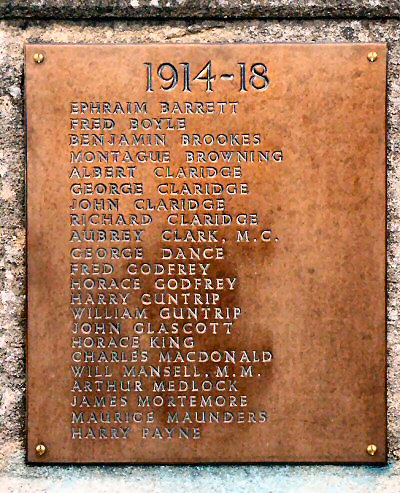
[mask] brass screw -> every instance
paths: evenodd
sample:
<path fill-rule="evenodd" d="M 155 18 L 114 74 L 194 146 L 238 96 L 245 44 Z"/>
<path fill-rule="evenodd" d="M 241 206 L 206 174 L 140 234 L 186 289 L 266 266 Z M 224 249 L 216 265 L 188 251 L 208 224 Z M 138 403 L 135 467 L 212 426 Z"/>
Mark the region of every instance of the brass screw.
<path fill-rule="evenodd" d="M 44 60 L 44 55 L 41 53 L 35 53 L 33 57 L 34 61 L 39 64 L 43 62 Z"/>
<path fill-rule="evenodd" d="M 375 444 L 371 444 L 367 446 L 367 453 L 372 456 L 374 456 L 376 454 L 377 450 L 377 446 Z"/>
<path fill-rule="evenodd" d="M 42 443 L 40 443 L 36 445 L 35 449 L 36 455 L 41 456 L 45 454 L 46 452 L 46 446 Z"/>
<path fill-rule="evenodd" d="M 369 52 L 367 57 L 370 62 L 375 62 L 377 59 L 378 58 L 378 54 L 375 52 Z"/>

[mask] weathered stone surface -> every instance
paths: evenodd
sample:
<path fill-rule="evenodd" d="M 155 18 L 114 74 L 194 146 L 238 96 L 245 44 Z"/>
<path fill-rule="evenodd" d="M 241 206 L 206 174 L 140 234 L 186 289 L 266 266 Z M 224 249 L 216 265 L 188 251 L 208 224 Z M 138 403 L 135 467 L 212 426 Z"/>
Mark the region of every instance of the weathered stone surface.
<path fill-rule="evenodd" d="M 0 492 L 11 492 L 131 492 L 192 491 L 208 493 L 226 491 L 239 492 L 310 493 L 367 492 L 392 493 L 400 491 L 400 327 L 399 323 L 400 281 L 400 81 L 400 22 L 396 20 L 378 21 L 324 20 L 307 21 L 275 21 L 255 20 L 233 21 L 132 21 L 74 22 L 13 20 L 0 22 L 0 226 L 1 230 L 0 243 Z M 388 84 L 388 359 L 388 416 L 390 461 L 387 467 L 268 466 L 124 467 L 75 467 L 69 466 L 27 467 L 24 462 L 24 393 L 25 379 L 23 359 L 25 330 L 24 321 L 25 292 L 24 287 L 24 144 L 23 121 L 23 47 L 26 42 L 102 43 L 165 42 L 173 42 L 336 42 L 374 42 L 387 41 L 389 45 Z"/>
<path fill-rule="evenodd" d="M 400 13 L 400 3 L 396 0 L 335 0 L 328 2 L 321 0 L 304 0 L 300 1 L 282 0 L 230 0 L 123 0 L 116 2 L 112 0 L 51 0 L 47 1 L 37 0 L 0 0 L 0 17 L 7 18 L 24 18 L 28 17 L 41 19 L 46 18 L 71 19 L 103 18 L 149 18 L 153 17 L 176 18 L 244 18 L 248 17 L 281 19 L 288 18 L 305 18 L 332 17 L 369 18 L 398 17 Z"/>

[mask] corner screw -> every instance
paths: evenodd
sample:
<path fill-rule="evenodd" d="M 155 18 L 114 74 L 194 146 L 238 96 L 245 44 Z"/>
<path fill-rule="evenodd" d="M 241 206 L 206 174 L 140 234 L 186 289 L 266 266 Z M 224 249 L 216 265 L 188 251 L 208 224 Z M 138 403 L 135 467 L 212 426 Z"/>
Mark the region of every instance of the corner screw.
<path fill-rule="evenodd" d="M 34 61 L 39 64 L 43 62 L 44 60 L 44 55 L 41 53 L 35 53 L 33 57 Z"/>
<path fill-rule="evenodd" d="M 375 52 L 369 52 L 367 56 L 368 60 L 371 62 L 375 62 L 378 58 L 378 54 Z"/>
<path fill-rule="evenodd" d="M 375 444 L 371 444 L 367 446 L 367 453 L 372 456 L 374 456 L 376 454 L 377 450 L 377 446 Z"/>
<path fill-rule="evenodd" d="M 40 443 L 36 445 L 35 449 L 36 455 L 41 456 L 45 454 L 46 452 L 46 446 L 44 444 Z"/>

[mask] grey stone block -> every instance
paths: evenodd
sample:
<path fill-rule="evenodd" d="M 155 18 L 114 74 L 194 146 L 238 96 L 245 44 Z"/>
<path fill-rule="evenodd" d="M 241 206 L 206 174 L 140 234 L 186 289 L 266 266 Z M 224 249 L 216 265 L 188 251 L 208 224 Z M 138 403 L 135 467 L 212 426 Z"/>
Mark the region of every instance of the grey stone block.
<path fill-rule="evenodd" d="M 132 1 L 130 13 L 124 13 L 123 6 L 127 2 L 70 2 L 69 6 L 64 2 L 23 2 L 17 1 L 0 3 L 1 15 L 53 17 L 46 21 L 20 19 L 0 22 L 0 212 L 0 492 L 61 492 L 65 493 L 140 492 L 156 493 L 166 491 L 206 493 L 220 492 L 327 493 L 347 492 L 368 493 L 392 493 L 400 491 L 400 335 L 399 315 L 400 171 L 400 22 L 396 19 L 375 21 L 361 20 L 243 20 L 239 21 L 203 20 L 148 20 L 58 21 L 53 19 L 60 15 L 95 17 L 110 15 L 170 15 L 165 1 L 145 7 Z M 25 256 L 24 189 L 23 66 L 23 46 L 27 42 L 90 43 L 141 43 L 166 41 L 179 43 L 188 42 L 389 42 L 388 83 L 388 244 L 389 250 L 388 317 L 388 418 L 390 464 L 386 467 L 268 466 L 118 467 L 26 466 L 24 460 L 25 379 L 24 360 L 25 314 L 24 260 Z M 272 5 L 283 16 L 311 16 L 318 12 L 327 17 L 353 15 L 398 16 L 399 2 L 342 2 L 339 10 L 339 2 L 324 3 L 316 0 L 313 14 L 309 13 L 310 2 L 243 3 L 229 2 L 220 5 L 220 15 L 229 15 L 235 7 L 244 16 Z M 205 3 L 191 3 L 182 1 L 182 12 L 190 12 L 194 15 L 207 15 Z M 208 18 L 215 14 L 215 4 L 210 3 Z M 134 13 L 143 8 L 142 14 Z"/>
<path fill-rule="evenodd" d="M 302 19 L 323 17 L 328 18 L 391 18 L 400 16 L 400 3 L 395 0 L 338 0 L 327 2 L 323 0 L 305 0 L 301 1 L 281 0 L 234 0 L 230 1 L 220 0 L 121 0 L 117 2 L 110 0 L 50 0 L 44 2 L 40 0 L 1 0 L 0 5 L 0 17 L 7 18 L 35 18 L 39 19 L 48 18 L 57 19 L 142 18 L 250 18 L 273 18 L 277 19 L 292 18 Z"/>

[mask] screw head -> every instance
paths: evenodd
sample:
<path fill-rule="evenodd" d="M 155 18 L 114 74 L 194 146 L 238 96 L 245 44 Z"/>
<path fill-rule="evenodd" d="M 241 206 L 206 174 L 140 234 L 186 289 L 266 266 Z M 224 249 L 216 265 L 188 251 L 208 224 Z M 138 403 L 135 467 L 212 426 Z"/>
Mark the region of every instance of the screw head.
<path fill-rule="evenodd" d="M 378 54 L 375 52 L 369 52 L 367 56 L 368 60 L 371 62 L 375 62 L 378 58 Z"/>
<path fill-rule="evenodd" d="M 371 444 L 367 446 L 367 453 L 372 456 L 374 456 L 376 454 L 377 450 L 377 446 L 375 444 Z"/>
<path fill-rule="evenodd" d="M 46 446 L 42 443 L 40 443 L 36 445 L 35 449 L 36 455 L 41 456 L 45 454 L 46 452 Z"/>
<path fill-rule="evenodd" d="M 44 55 L 41 53 L 35 53 L 33 57 L 33 60 L 37 63 L 39 64 L 43 62 L 44 60 Z"/>

